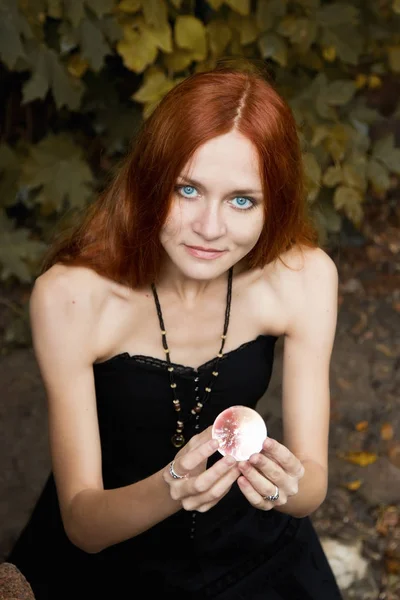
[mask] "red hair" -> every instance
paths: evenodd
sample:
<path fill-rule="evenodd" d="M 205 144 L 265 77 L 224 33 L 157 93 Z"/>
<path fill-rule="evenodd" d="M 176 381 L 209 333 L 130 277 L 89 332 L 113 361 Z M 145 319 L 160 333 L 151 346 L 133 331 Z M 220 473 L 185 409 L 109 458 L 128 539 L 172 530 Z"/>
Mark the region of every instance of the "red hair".
<path fill-rule="evenodd" d="M 318 246 L 318 235 L 307 213 L 301 151 L 294 117 L 288 105 L 260 73 L 248 72 L 225 67 L 190 75 L 168 93 L 140 128 L 122 165 L 105 190 L 87 209 L 81 222 L 53 243 L 44 258 L 41 273 L 57 262 L 88 267 L 109 279 L 134 287 L 147 284 L 157 278 L 164 250 L 159 240 L 160 231 L 166 219 L 177 178 L 198 147 L 212 138 L 236 129 L 253 143 L 259 156 L 260 174 L 264 192 L 265 224 L 257 244 L 247 256 L 249 268 L 261 267 L 277 258 L 295 244 L 313 247 Z"/>

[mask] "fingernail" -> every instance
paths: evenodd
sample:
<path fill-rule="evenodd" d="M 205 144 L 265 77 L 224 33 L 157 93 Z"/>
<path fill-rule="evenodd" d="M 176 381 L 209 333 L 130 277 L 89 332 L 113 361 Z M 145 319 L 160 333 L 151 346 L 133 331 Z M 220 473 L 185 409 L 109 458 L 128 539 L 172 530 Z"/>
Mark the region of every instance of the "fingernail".
<path fill-rule="evenodd" d="M 229 455 L 230 456 L 226 456 L 225 461 L 225 462 L 228 466 L 232 466 L 237 462 L 235 458 L 234 457 Z"/>
<path fill-rule="evenodd" d="M 217 449 L 219 447 L 219 443 L 218 440 L 214 439 L 213 438 L 210 442 L 210 445 L 212 449 Z"/>
<path fill-rule="evenodd" d="M 272 446 L 272 442 L 270 438 L 266 438 L 263 443 L 264 450 L 265 449 L 270 448 Z"/>

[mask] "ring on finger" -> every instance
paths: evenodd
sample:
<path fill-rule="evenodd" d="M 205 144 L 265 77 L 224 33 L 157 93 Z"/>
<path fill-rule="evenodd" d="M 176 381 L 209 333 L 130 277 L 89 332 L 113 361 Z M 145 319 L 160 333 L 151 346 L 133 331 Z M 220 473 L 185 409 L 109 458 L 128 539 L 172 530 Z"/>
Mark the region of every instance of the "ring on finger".
<path fill-rule="evenodd" d="M 275 501 L 279 499 L 279 490 L 278 486 L 275 486 L 275 494 L 273 495 L 268 495 L 263 497 L 265 500 L 274 502 Z"/>
<path fill-rule="evenodd" d="M 171 475 L 174 479 L 180 479 L 187 478 L 187 474 L 181 475 L 175 472 L 174 467 L 174 462 L 175 462 L 174 460 L 170 463 L 169 467 L 169 471 Z"/>

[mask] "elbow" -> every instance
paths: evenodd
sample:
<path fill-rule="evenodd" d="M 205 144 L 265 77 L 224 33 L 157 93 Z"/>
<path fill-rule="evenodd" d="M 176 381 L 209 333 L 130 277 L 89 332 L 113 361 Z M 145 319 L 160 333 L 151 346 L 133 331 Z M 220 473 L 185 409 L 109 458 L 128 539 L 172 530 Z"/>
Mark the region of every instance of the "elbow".
<path fill-rule="evenodd" d="M 97 540 L 96 540 L 86 532 L 79 531 L 78 527 L 70 527 L 65 529 L 66 534 L 70 542 L 79 549 L 83 551 L 88 554 L 96 554 L 104 550 L 104 546 L 100 545 Z"/>

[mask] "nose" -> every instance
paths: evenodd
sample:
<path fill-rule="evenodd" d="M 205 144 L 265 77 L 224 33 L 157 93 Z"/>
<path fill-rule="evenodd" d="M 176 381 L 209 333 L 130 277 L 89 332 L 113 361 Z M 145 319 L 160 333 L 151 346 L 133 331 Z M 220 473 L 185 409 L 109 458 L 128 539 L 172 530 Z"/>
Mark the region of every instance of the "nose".
<path fill-rule="evenodd" d="M 226 232 L 226 224 L 225 224 L 223 207 L 219 202 L 205 201 L 199 209 L 193 221 L 192 226 L 194 232 L 206 240 L 209 241 L 215 240 L 221 238 Z"/>

